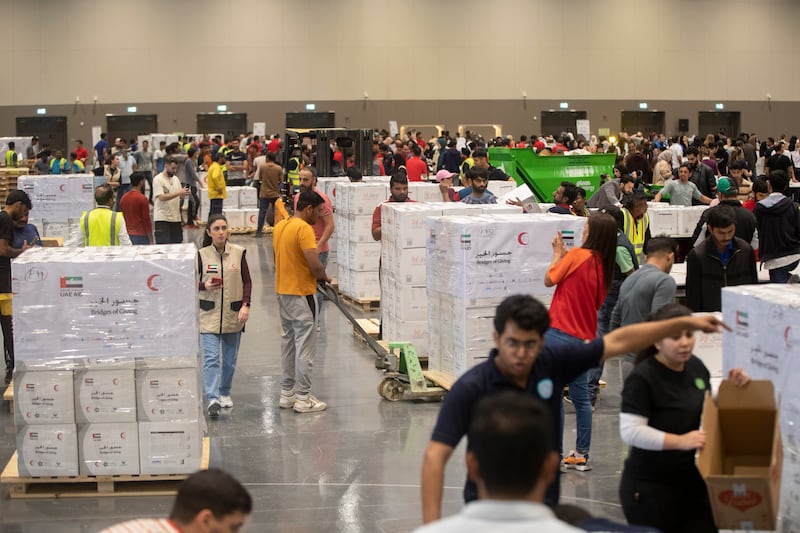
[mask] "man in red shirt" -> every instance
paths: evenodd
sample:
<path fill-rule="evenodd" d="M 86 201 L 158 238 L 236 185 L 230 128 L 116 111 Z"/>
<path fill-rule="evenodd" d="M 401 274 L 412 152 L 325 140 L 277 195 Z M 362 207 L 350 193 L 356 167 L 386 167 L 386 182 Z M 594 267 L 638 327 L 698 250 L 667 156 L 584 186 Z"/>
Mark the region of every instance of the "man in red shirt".
<path fill-rule="evenodd" d="M 153 230 L 150 213 L 150 207 L 148 199 L 143 193 L 145 189 L 146 176 L 144 172 L 137 171 L 132 174 L 130 178 L 132 188 L 124 195 L 120 201 L 120 210 L 122 211 L 126 224 L 127 231 L 133 245 L 146 245 L 154 243 Z"/>
<path fill-rule="evenodd" d="M 421 158 L 422 153 L 421 148 L 417 145 L 413 143 L 412 148 L 413 156 L 407 159 L 405 166 L 407 171 L 408 181 L 415 182 L 423 181 L 423 178 L 427 178 L 428 174 L 428 168 L 426 163 Z"/>
<path fill-rule="evenodd" d="M 85 147 L 82 140 L 77 140 L 77 145 L 75 151 L 74 151 L 78 160 L 80 160 L 85 166 L 89 155 L 88 151 Z"/>
<path fill-rule="evenodd" d="M 267 151 L 270 153 L 277 153 L 280 149 L 280 142 L 278 134 L 274 134 L 271 139 L 267 145 Z"/>
<path fill-rule="evenodd" d="M 408 179 L 403 171 L 393 173 L 390 179 L 390 198 L 382 203 L 395 202 L 415 202 L 408 198 Z M 373 213 L 371 230 L 374 241 L 380 241 L 382 236 L 381 227 L 381 203 L 375 209 Z"/>

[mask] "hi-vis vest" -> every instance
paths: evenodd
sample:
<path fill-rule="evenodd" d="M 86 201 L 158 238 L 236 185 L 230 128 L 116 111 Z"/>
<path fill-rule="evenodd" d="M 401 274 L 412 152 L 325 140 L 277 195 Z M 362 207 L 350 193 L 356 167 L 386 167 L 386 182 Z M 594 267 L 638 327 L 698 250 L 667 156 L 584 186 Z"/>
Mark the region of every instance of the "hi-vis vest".
<path fill-rule="evenodd" d="M 5 161 L 6 167 L 17 167 L 17 158 L 15 150 L 8 149 L 5 156 Z"/>
<path fill-rule="evenodd" d="M 59 159 L 54 158 L 50 163 L 51 174 L 60 174 L 67 171 L 67 160 L 63 157 Z"/>
<path fill-rule="evenodd" d="M 243 247 L 227 242 L 223 252 L 219 253 L 213 245 L 206 246 L 198 251 L 198 265 L 201 284 L 214 277 L 223 278 L 222 289 L 199 291 L 199 320 L 200 332 L 217 334 L 234 333 L 241 331 L 244 326 L 238 322 L 238 314 L 243 304 L 242 262 L 245 252 Z"/>
<path fill-rule="evenodd" d="M 296 157 L 290 158 L 290 162 L 295 162 L 296 166 L 294 170 L 287 170 L 287 177 L 291 184 L 297 187 L 300 185 L 299 172 L 301 168 L 300 159 Z"/>
<path fill-rule="evenodd" d="M 644 249 L 645 237 L 650 221 L 647 211 L 639 220 L 635 220 L 632 215 L 627 209 L 623 208 L 622 211 L 624 221 L 623 230 L 633 247 L 639 264 L 644 264 Z"/>
<path fill-rule="evenodd" d="M 105 207 L 100 207 L 87 213 L 85 211 L 80 218 L 80 225 L 83 237 L 83 242 L 84 246 L 116 246 L 120 245 L 119 238 L 119 233 L 121 225 L 122 214 Z"/>
<path fill-rule="evenodd" d="M 466 172 L 470 170 L 474 165 L 474 159 L 471 157 L 467 157 L 462 163 L 460 167 L 460 177 L 463 179 L 465 176 Z"/>

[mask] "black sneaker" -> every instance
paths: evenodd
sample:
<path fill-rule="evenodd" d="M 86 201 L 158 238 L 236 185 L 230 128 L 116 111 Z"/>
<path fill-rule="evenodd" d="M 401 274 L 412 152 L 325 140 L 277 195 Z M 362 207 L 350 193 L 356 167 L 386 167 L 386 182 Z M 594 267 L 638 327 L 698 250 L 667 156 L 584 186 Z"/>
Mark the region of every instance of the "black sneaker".
<path fill-rule="evenodd" d="M 219 401 L 213 399 L 209 404 L 208 409 L 208 413 L 209 417 L 214 418 L 219 417 L 221 409 L 221 405 Z"/>

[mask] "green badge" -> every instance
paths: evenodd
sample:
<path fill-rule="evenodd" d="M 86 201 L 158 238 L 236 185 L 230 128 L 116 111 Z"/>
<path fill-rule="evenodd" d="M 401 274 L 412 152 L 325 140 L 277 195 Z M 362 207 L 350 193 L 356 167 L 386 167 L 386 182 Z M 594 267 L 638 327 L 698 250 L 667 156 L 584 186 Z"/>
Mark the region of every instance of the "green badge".
<path fill-rule="evenodd" d="M 699 378 L 699 377 L 695 379 L 695 383 L 696 387 L 700 390 L 705 390 L 706 386 L 706 385 L 705 381 L 701 378 Z"/>

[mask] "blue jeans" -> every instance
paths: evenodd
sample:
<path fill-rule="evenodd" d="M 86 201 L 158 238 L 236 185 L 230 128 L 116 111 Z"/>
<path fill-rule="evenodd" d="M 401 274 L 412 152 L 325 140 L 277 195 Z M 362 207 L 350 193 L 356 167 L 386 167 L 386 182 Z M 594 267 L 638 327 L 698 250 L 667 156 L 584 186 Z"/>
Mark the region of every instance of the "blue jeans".
<path fill-rule="evenodd" d="M 274 204 L 277 198 L 259 198 L 259 209 L 257 226 L 256 231 L 257 234 L 262 234 L 266 216 L 267 211 L 270 204 Z"/>
<path fill-rule="evenodd" d="M 780 283 L 784 284 L 788 282 L 791 276 L 790 272 L 796 268 L 800 262 L 800 261 L 796 261 L 786 266 L 773 269 L 769 270 L 770 283 Z"/>
<path fill-rule="evenodd" d="M 236 364 L 241 336 L 241 332 L 223 334 L 203 333 L 201 335 L 204 354 L 203 372 L 206 401 L 219 400 L 220 396 L 230 396 L 232 382 Z M 220 351 L 222 356 L 220 366 Z"/>
<path fill-rule="evenodd" d="M 124 194 L 131 190 L 131 183 L 125 184 L 120 184 L 118 188 L 114 209 L 119 211 L 119 204 Z"/>
<path fill-rule="evenodd" d="M 150 242 L 148 236 L 144 235 L 129 235 L 130 240 L 133 245 L 149 245 Z"/>
<path fill-rule="evenodd" d="M 577 438 L 575 448 L 575 452 L 588 454 L 590 449 L 592 426 L 592 414 L 588 388 L 588 371 L 585 371 L 575 378 L 568 386 L 569 396 L 572 401 L 576 411 Z M 582 340 L 571 336 L 555 328 L 550 328 L 545 335 L 545 344 L 551 348 L 559 351 L 563 357 L 569 357 L 569 347 L 583 344 Z M 563 441 L 564 415 L 563 405 L 561 411 L 561 432 Z"/>

